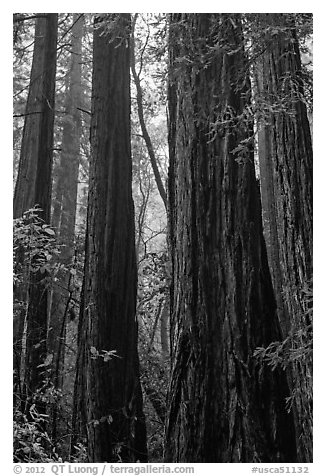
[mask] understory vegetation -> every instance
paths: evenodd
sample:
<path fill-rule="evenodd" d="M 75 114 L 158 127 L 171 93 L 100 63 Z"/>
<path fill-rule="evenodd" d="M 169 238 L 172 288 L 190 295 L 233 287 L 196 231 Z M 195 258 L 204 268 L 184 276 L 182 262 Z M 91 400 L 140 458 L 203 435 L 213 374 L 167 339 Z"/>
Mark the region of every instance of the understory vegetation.
<path fill-rule="evenodd" d="M 153 14 L 17 13 L 13 16 L 14 78 L 14 114 L 13 327 L 14 463 L 71 462 L 242 462 L 312 462 L 313 342 L 312 240 L 312 14 L 297 13 L 261 14 L 189 13 Z"/>

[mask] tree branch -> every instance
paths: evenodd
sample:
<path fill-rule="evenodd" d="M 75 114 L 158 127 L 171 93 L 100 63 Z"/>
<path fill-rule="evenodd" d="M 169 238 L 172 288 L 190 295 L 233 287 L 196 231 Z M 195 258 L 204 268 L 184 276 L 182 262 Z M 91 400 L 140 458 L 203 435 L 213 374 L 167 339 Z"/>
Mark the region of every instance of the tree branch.
<path fill-rule="evenodd" d="M 33 112 L 26 113 L 20 114 L 14 114 L 13 117 L 15 118 L 27 116 L 37 114 L 41 114 L 44 112 L 42 111 L 35 111 Z"/>
<path fill-rule="evenodd" d="M 13 19 L 14 23 L 16 23 L 33 19 L 40 18 L 46 18 L 48 14 L 38 14 L 27 16 L 16 14 L 14 14 L 14 18 Z"/>
<path fill-rule="evenodd" d="M 79 107 L 77 107 L 77 110 L 79 110 L 91 116 L 91 112 Z"/>
<path fill-rule="evenodd" d="M 135 45 L 134 38 L 135 24 L 137 17 L 135 14 L 132 25 L 132 29 L 130 41 L 131 53 L 131 69 L 137 92 L 137 102 L 138 114 L 143 137 L 145 141 L 147 149 L 150 159 L 154 175 L 158 190 L 164 204 L 166 211 L 167 209 L 167 196 L 158 167 L 153 146 L 149 135 L 147 129 L 144 118 L 143 103 L 143 95 L 139 77 L 137 74 L 135 64 Z"/>

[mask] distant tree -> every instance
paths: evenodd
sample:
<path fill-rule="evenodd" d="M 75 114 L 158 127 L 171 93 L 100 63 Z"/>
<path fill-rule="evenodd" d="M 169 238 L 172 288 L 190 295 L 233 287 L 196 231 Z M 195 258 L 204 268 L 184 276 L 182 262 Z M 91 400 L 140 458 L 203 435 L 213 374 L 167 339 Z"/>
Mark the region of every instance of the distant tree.
<path fill-rule="evenodd" d="M 311 348 L 307 359 L 298 359 L 289 368 L 289 379 L 294 392 L 298 453 L 300 461 L 312 461 L 312 388 L 311 315 L 307 301 L 306 292 L 312 285 L 312 146 L 305 97 L 305 82 L 301 62 L 295 14 L 261 14 L 256 17 L 256 26 L 261 37 L 257 48 L 259 52 L 257 66 L 258 92 L 256 100 L 259 113 L 259 154 L 262 200 L 269 259 L 272 277 L 284 338 L 299 332 L 301 338 L 292 340 L 292 346 Z"/>
<path fill-rule="evenodd" d="M 61 246 L 60 263 L 61 267 L 57 275 L 52 294 L 48 338 L 48 351 L 52 356 L 52 369 L 51 380 L 55 389 L 61 389 L 64 377 L 64 364 L 66 325 L 73 305 L 72 297 L 74 288 L 73 284 L 76 271 L 73 266 L 74 256 L 75 230 L 78 186 L 81 128 L 81 113 L 79 109 L 81 105 L 81 75 L 83 24 L 83 14 L 76 13 L 72 15 L 71 38 L 71 46 L 70 61 L 67 73 L 67 89 L 65 95 L 65 114 L 63 120 L 63 126 L 61 148 L 57 171 L 56 190 L 52 223 L 56 228 L 58 240 Z M 56 437 L 57 419 L 62 421 L 61 415 L 57 416 L 58 402 L 53 407 L 51 434 L 54 439 Z"/>
<path fill-rule="evenodd" d="M 29 91 L 26 107 L 24 127 L 18 174 L 14 197 L 14 218 L 21 217 L 23 213 L 37 204 L 40 208 L 37 215 L 46 223 L 50 223 L 51 189 L 51 178 L 53 151 L 53 133 L 56 63 L 57 32 L 58 14 L 46 14 L 36 19 L 34 52 Z M 24 367 L 24 378 L 23 399 L 24 403 L 29 402 L 36 391 L 42 384 L 44 378 L 42 365 L 46 357 L 47 315 L 47 291 L 44 280 L 44 276 L 38 271 L 29 273 L 28 298 L 26 317 L 26 349 Z M 24 324 L 24 318 L 23 313 L 18 313 L 18 323 L 14 323 L 14 362 L 18 363 L 21 352 L 21 342 Z M 26 298 L 26 290 L 20 288 L 17 293 L 23 293 Z"/>
<path fill-rule="evenodd" d="M 109 14 L 95 17 L 93 47 L 93 73 L 90 176 L 86 244 L 85 270 L 79 328 L 79 345 L 75 391 L 75 408 L 74 426 L 86 429 L 88 448 L 88 460 L 96 462 L 147 461 L 146 432 L 142 404 L 137 347 L 136 296 L 136 285 L 137 281 L 135 251 L 134 211 L 131 189 L 130 110 L 130 58 L 129 54 L 130 14 Z M 110 355 L 113 350 L 117 355 Z"/>
<path fill-rule="evenodd" d="M 169 226 L 172 263 L 171 306 L 172 373 L 168 402 L 165 460 L 169 462 L 288 462 L 297 460 L 293 416 L 285 410 L 285 400 L 289 393 L 285 372 L 259 366 L 253 354 L 256 349 L 280 338 L 280 334 L 262 230 L 260 201 L 254 168 L 252 115 L 248 109 L 251 97 L 240 17 L 235 14 L 171 14 L 169 39 L 170 79 L 168 92 L 170 169 L 169 176 Z"/>
<path fill-rule="evenodd" d="M 35 20 L 31 20 L 24 22 L 14 23 L 14 34 L 16 37 L 14 41 L 13 56 L 13 108 L 14 112 L 13 129 L 13 149 L 14 153 L 13 160 L 14 168 L 13 166 L 14 184 L 15 184 L 17 177 L 20 155 L 23 130 L 27 98 L 29 86 L 32 60 L 34 46 Z M 15 32 L 15 26 L 18 27 Z"/>

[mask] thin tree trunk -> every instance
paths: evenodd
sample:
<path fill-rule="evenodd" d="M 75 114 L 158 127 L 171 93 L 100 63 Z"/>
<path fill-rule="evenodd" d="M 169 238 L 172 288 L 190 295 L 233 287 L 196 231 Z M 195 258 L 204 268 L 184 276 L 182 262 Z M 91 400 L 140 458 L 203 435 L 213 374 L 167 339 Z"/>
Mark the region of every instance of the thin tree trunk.
<path fill-rule="evenodd" d="M 73 18 L 72 34 L 71 43 L 72 47 L 69 77 L 69 85 L 66 96 L 65 118 L 62 141 L 57 190 L 57 201 L 62 200 L 59 205 L 60 211 L 57 219 L 59 223 L 58 230 L 58 240 L 62 247 L 60 262 L 64 267 L 59 273 L 53 290 L 48 337 L 48 352 L 53 355 L 52 374 L 51 380 L 55 388 L 59 389 L 63 387 L 64 373 L 65 343 L 67 318 L 72 291 L 71 287 L 72 277 L 68 268 L 72 267 L 74 256 L 74 243 L 79 165 L 81 126 L 81 114 L 78 108 L 81 101 L 81 64 L 83 23 L 79 13 L 74 13 Z M 57 422 L 62 427 L 66 424 L 58 413 L 58 403 L 56 403 L 52 413 L 51 433 L 54 440 L 57 435 Z M 61 427 L 60 434 L 64 431 Z"/>
<path fill-rule="evenodd" d="M 168 334 L 169 316 L 169 305 L 170 307 L 169 299 L 170 298 L 166 297 L 164 303 L 162 311 L 160 317 L 160 329 L 161 345 L 161 349 L 164 361 L 168 358 L 169 354 L 169 338 Z"/>
<path fill-rule="evenodd" d="M 285 399 L 289 394 L 285 373 L 260 366 L 253 356 L 255 349 L 280 338 L 280 334 L 262 230 L 259 192 L 255 178 L 252 141 L 253 129 L 250 121 L 243 121 L 243 115 L 250 100 L 250 86 L 247 74 L 239 15 L 219 14 L 173 14 L 170 26 L 170 64 L 173 68 L 169 86 L 169 132 L 170 154 L 169 189 L 170 204 L 169 219 L 172 266 L 171 302 L 172 376 L 168 401 L 165 460 L 169 462 L 296 462 L 296 453 L 293 416 L 285 410 Z"/>
<path fill-rule="evenodd" d="M 136 13 L 133 22 L 132 32 L 131 39 L 131 69 L 136 88 L 137 94 L 136 98 L 137 104 L 138 115 L 142 133 L 147 149 L 155 179 L 156 185 L 166 210 L 167 208 L 167 198 L 165 188 L 163 184 L 161 176 L 158 168 L 157 161 L 151 139 L 147 129 L 144 117 L 143 104 L 143 94 L 139 76 L 136 70 L 135 52 L 134 39 L 134 32 L 135 24 L 137 17 Z"/>

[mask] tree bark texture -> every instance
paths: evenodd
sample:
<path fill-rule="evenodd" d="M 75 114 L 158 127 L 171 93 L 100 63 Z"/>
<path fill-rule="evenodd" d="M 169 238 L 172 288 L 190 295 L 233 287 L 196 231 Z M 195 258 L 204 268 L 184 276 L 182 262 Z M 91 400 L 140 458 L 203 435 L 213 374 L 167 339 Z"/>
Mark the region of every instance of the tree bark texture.
<path fill-rule="evenodd" d="M 172 259 L 171 320 L 172 376 L 169 390 L 165 461 L 170 462 L 296 462 L 296 453 L 293 418 L 285 409 L 285 399 L 289 394 L 286 378 L 282 371 L 261 367 L 253 356 L 255 349 L 280 338 L 280 334 L 262 230 L 259 190 L 255 179 L 252 138 L 252 120 L 245 115 L 250 98 L 250 88 L 246 66 L 239 15 L 219 14 L 172 14 L 170 26 L 170 66 L 172 70 L 168 89 L 170 162 L 169 175 L 169 222 Z M 239 144 L 248 144 L 236 152 Z"/>
<path fill-rule="evenodd" d="M 279 264 L 280 260 L 280 253 L 277 235 L 277 226 L 276 211 L 277 205 L 274 190 L 274 183 L 271 156 L 269 155 L 270 149 L 270 143 L 271 131 L 269 126 L 265 125 L 263 128 L 259 126 L 258 135 L 259 158 L 262 210 L 263 225 L 270 271 L 276 300 L 277 306 L 277 312 L 282 331 L 283 336 L 287 335 L 290 329 L 289 321 L 286 317 L 284 307 L 282 293 L 282 282 L 283 280 Z"/>
<path fill-rule="evenodd" d="M 47 73 L 45 70 L 45 51 L 46 33 L 48 18 L 46 16 L 36 19 L 35 30 L 35 39 L 29 89 L 25 113 L 25 117 L 19 166 L 14 196 L 13 214 L 15 218 L 21 217 L 25 211 L 31 208 L 35 205 L 35 189 L 38 161 L 35 159 L 38 155 L 39 139 L 41 124 L 43 118 L 44 96 L 45 76 Z"/>
<path fill-rule="evenodd" d="M 31 76 L 31 84 L 27 104 L 27 112 L 32 112 L 33 114 L 26 116 L 23 135 L 21 156 L 14 200 L 14 216 L 21 216 L 28 209 L 38 204 L 41 210 L 38 214 L 45 223 L 50 223 L 51 185 L 51 179 L 53 152 L 53 137 L 56 65 L 57 30 L 58 14 L 48 14 L 36 20 L 35 37 L 35 46 Z M 28 298 L 28 306 L 26 320 L 26 344 L 24 384 L 24 400 L 29 399 L 42 384 L 44 379 L 43 368 L 38 366 L 43 364 L 46 356 L 47 312 L 47 290 L 44 283 L 44 275 L 39 272 L 30 272 Z"/>
<path fill-rule="evenodd" d="M 169 298 L 167 297 L 164 302 L 163 308 L 160 317 L 160 332 L 161 350 L 163 359 L 166 360 L 169 358 L 169 334 L 168 330 L 169 314 L 170 303 L 169 302 Z"/>
<path fill-rule="evenodd" d="M 259 17 L 261 30 L 265 30 L 259 87 L 259 99 L 263 105 L 261 117 L 259 152 L 261 175 L 265 180 L 262 184 L 262 194 L 263 210 L 270 226 L 270 265 L 273 271 L 272 277 L 285 337 L 291 332 L 301 329 L 303 345 L 308 345 L 311 340 L 311 323 L 307 313 L 307 305 L 304 292 L 306 286 L 312 287 L 312 144 L 306 107 L 304 101 L 303 81 L 299 47 L 293 17 L 287 14 L 263 14 Z M 297 417 L 296 422 L 299 461 L 312 461 L 312 401 L 307 386 L 312 377 L 312 361 L 306 361 L 303 365 L 298 361 L 292 369 L 291 377 L 293 384 L 301 389 L 296 395 L 295 404 Z"/>
<path fill-rule="evenodd" d="M 45 69 L 44 65 L 45 57 L 45 36 L 47 25 L 47 19 L 45 15 L 43 18 L 37 18 L 35 26 L 35 39 L 29 89 L 25 113 L 26 113 L 23 132 L 19 165 L 17 179 L 14 192 L 13 213 L 14 218 L 22 217 L 23 212 L 35 206 L 35 187 L 37 171 L 37 160 L 39 144 L 39 137 L 42 118 L 43 94 Z M 25 315 L 25 308 L 14 314 L 13 335 L 14 363 L 14 376 L 15 380 L 20 380 L 21 372 L 20 366 L 21 362 L 22 343 Z M 15 300 L 22 303 L 26 302 L 27 296 L 27 289 L 25 285 L 16 286 L 15 293 Z M 25 255 L 21 254 L 19 259 L 23 263 Z M 14 382 L 15 387 L 18 382 Z"/>
<path fill-rule="evenodd" d="M 83 403 L 78 412 L 86 417 L 88 448 L 88 460 L 94 462 L 145 461 L 147 457 L 146 444 L 146 432 L 142 404 L 137 346 L 137 323 L 135 317 L 137 276 L 136 271 L 134 217 L 131 182 L 130 109 L 130 54 L 129 50 L 130 14 L 109 14 L 95 20 L 93 51 L 93 80 L 92 103 L 90 179 L 89 193 L 85 269 L 79 341 L 78 371 L 76 385 L 77 398 L 81 394 Z M 117 355 L 108 360 L 95 354 L 115 350 Z"/>

